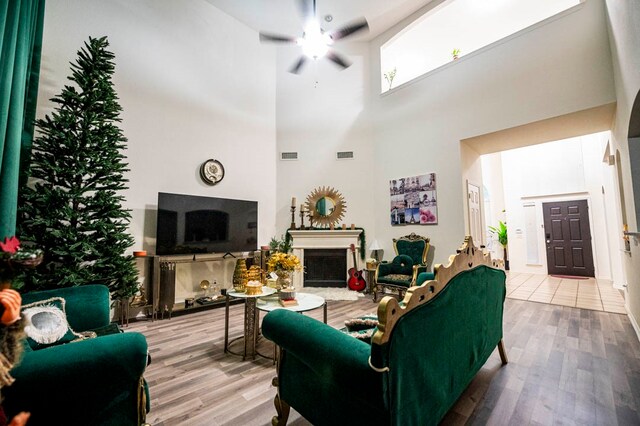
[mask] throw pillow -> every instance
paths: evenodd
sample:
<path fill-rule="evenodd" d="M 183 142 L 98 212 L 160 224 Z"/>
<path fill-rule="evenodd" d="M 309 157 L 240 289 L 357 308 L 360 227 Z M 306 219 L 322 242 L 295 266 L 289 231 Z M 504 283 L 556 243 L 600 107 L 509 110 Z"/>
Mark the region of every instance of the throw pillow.
<path fill-rule="evenodd" d="M 366 343 L 370 344 L 373 335 L 377 329 L 378 328 L 372 328 L 370 329 L 355 331 L 350 332 L 343 329 L 341 331 L 350 336 L 363 341 Z"/>
<path fill-rule="evenodd" d="M 65 300 L 60 297 L 54 297 L 52 298 L 27 304 L 22 307 L 22 315 L 25 321 L 25 326 L 24 330 L 27 335 L 27 340 L 30 347 L 34 350 L 42 349 L 42 348 L 84 339 L 85 337 L 79 333 L 75 333 L 68 324 L 65 311 Z"/>
<path fill-rule="evenodd" d="M 345 321 L 345 325 L 348 331 L 352 332 L 374 328 L 378 326 L 378 322 L 377 315 L 372 314 L 368 314 L 361 317 L 350 319 Z"/>
<path fill-rule="evenodd" d="M 345 328 L 341 329 L 342 332 L 370 344 L 373 335 L 377 329 L 378 323 L 377 315 L 369 314 L 361 317 L 350 319 L 345 321 Z"/>

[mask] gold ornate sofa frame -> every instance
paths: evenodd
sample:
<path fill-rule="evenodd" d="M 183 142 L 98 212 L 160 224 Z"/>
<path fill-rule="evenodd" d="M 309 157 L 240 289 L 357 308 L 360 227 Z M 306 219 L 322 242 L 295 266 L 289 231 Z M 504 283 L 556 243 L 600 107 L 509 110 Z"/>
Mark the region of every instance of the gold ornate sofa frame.
<path fill-rule="evenodd" d="M 418 287 L 412 287 L 408 289 L 401 303 L 396 298 L 387 296 L 382 299 L 378 307 L 377 313 L 379 322 L 378 329 L 372 338 L 372 342 L 380 345 L 387 342 L 398 319 L 412 310 L 426 303 L 438 295 L 455 276 L 464 271 L 472 269 L 480 265 L 484 265 L 494 268 L 505 269 L 500 260 L 492 260 L 490 254 L 484 253 L 474 245 L 471 236 L 466 236 L 463 244 L 455 255 L 450 255 L 448 265 L 437 264 L 434 268 L 436 279 L 428 281 Z M 499 351 L 503 365 L 508 362 L 502 339 L 499 344 Z"/>

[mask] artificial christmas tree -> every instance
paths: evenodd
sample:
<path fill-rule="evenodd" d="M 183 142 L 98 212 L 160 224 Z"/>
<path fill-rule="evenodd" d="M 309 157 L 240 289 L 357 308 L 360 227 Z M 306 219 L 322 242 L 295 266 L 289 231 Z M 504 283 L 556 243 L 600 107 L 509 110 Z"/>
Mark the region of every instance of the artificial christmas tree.
<path fill-rule="evenodd" d="M 73 84 L 64 86 L 61 94 L 51 99 L 56 109 L 44 118 L 35 122 L 40 135 L 34 140 L 30 170 L 30 185 L 21 189 L 19 230 L 22 239 L 34 242 L 45 251 L 45 259 L 37 269 L 26 276 L 24 285 L 26 291 L 100 283 L 107 285 L 115 297 L 129 297 L 137 292 L 137 273 L 132 256 L 126 256 L 124 251 L 134 243 L 127 230 L 131 214 L 121 205 L 127 180 L 123 174 L 128 171 L 123 152 L 127 140 L 118 126 L 121 109 L 113 86 L 114 54 L 107 50 L 108 42 L 106 37 L 89 39 L 79 51 L 77 61 L 71 64 L 72 75 L 68 78 Z"/>

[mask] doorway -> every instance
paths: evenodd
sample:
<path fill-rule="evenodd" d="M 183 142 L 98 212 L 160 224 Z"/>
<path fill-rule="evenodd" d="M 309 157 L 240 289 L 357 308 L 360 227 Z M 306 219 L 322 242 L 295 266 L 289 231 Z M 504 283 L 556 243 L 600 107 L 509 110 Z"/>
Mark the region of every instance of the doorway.
<path fill-rule="evenodd" d="M 548 275 L 558 275 L 595 277 L 595 271 L 593 257 L 587 200 L 574 200 L 570 201 L 548 202 L 542 203 L 547 259 Z"/>
<path fill-rule="evenodd" d="M 474 243 L 478 246 L 483 245 L 482 230 L 480 194 L 480 190 L 478 186 L 467 182 L 467 193 L 469 221 L 469 232 L 473 239 Z"/>

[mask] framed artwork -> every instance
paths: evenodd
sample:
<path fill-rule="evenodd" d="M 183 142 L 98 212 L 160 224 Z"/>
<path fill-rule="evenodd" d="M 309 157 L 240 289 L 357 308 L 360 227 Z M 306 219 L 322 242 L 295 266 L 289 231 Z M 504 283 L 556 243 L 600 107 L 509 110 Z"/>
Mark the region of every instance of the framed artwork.
<path fill-rule="evenodd" d="M 429 173 L 423 175 L 399 178 L 390 180 L 389 184 L 390 198 L 390 215 L 391 225 L 421 224 L 425 225 L 438 223 L 437 214 L 436 173 Z"/>

